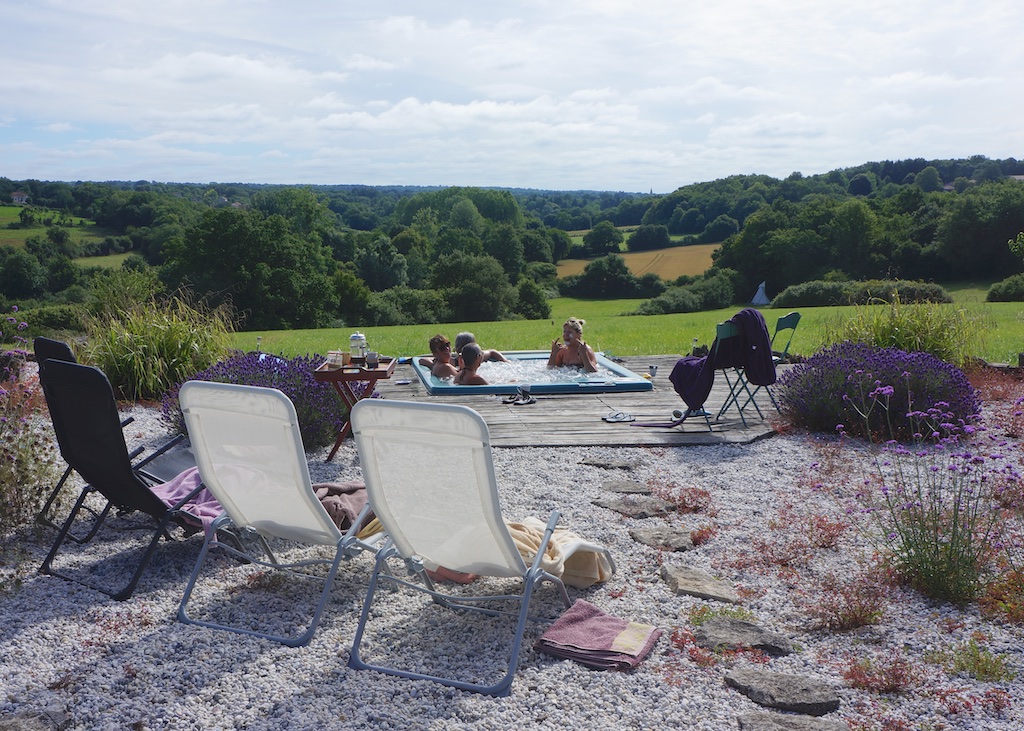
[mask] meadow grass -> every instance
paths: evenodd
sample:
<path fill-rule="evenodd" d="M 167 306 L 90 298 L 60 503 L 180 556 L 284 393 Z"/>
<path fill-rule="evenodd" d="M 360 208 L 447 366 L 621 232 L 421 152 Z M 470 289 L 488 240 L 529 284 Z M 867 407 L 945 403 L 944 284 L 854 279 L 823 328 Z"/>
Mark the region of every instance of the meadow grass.
<path fill-rule="evenodd" d="M 551 299 L 552 315 L 548 320 L 534 321 L 472 322 L 382 327 L 352 327 L 312 330 L 241 332 L 232 336 L 234 347 L 246 350 L 255 349 L 257 337 L 262 337 L 261 350 L 293 356 L 347 348 L 349 335 L 357 328 L 366 334 L 370 347 L 386 355 L 405 356 L 426 354 L 428 339 L 438 331 L 452 338 L 462 330 L 473 331 L 481 345 L 502 350 L 547 350 L 553 339 L 560 336 L 562 323 L 570 316 L 583 317 L 587 322 L 583 338 L 595 348 L 613 356 L 688 354 L 696 337 L 701 345 L 709 345 L 713 338 L 716 324 L 731 317 L 741 306 L 705 312 L 651 316 L 630 316 L 621 314 L 635 308 L 641 300 L 612 300 L 590 301 L 567 298 Z M 979 341 L 977 356 L 990 362 L 1017 363 L 1017 353 L 1024 350 L 1024 303 L 979 303 L 966 306 L 969 311 L 978 313 L 989 326 Z M 822 348 L 828 323 L 856 317 L 856 307 L 799 308 L 802 318 L 790 349 L 792 353 L 808 356 Z M 776 320 L 788 312 L 783 309 L 761 308 L 772 334 Z"/>

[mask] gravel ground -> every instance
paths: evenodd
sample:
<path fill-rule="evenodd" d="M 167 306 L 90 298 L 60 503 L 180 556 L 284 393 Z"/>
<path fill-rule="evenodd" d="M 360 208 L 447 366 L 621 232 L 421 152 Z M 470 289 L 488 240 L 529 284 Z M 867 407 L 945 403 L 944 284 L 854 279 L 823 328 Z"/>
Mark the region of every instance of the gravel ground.
<path fill-rule="evenodd" d="M 569 592 L 615 615 L 666 629 L 652 655 L 634 672 L 600 672 L 534 652 L 532 646 L 544 625 L 531 624 L 510 698 L 497 699 L 348 668 L 346 663 L 372 561 L 367 554 L 343 565 L 319 630 L 309 646 L 297 648 L 176 622 L 177 605 L 201 544 L 198 536 L 162 545 L 133 598 L 121 603 L 71 582 L 34 573 L 53 539 L 53 531 L 29 532 L 5 540 L 0 601 L 0 719 L 53 705 L 65 708 L 72 729 L 393 729 L 738 728 L 738 716 L 765 710 L 722 682 L 729 668 L 756 667 L 820 679 L 837 688 L 842 707 L 829 718 L 847 721 L 855 729 L 1019 729 L 1024 727 L 1024 683 L 985 683 L 926 661 L 929 652 L 951 648 L 975 635 L 992 651 L 1007 655 L 1011 669 L 1023 672 L 1021 627 L 988 622 L 976 610 L 930 604 L 911 592 L 893 591 L 881 624 L 844 633 L 816 630 L 807 607 L 821 602 L 820 580 L 829 577 L 853 578 L 863 573 L 872 549 L 859 531 L 846 530 L 835 549 L 814 549 L 806 563 L 783 567 L 768 560 L 799 537 L 809 515 L 845 520 L 843 499 L 809 486 L 822 476 L 838 489 L 866 455 L 796 435 L 781 435 L 749 445 L 657 449 L 631 448 L 498 449 L 494 456 L 506 518 L 546 517 L 553 507 L 562 510 L 562 525 L 610 548 L 620 571 L 607 585 Z M 375 617 L 366 652 L 377 659 L 397 655 L 407 662 L 432 662 L 473 675 L 493 673 L 510 628 L 503 621 L 454 615 L 390 593 Z M 699 663 L 672 631 L 693 629 L 690 611 L 703 606 L 724 606 L 672 593 L 659 574 L 663 562 L 705 570 L 736 587 L 757 624 L 790 637 L 800 651 L 762 664 L 747 654 Z M 317 600 L 316 582 L 252 581 L 252 568 L 219 558 L 197 590 L 196 601 L 223 601 L 235 620 L 277 624 Z M 710 492 L 711 505 L 699 513 L 635 520 L 591 504 L 609 480 L 633 480 L 670 491 L 694 487 Z M 871 658 L 891 667 L 893 652 L 907 659 L 918 674 L 912 689 L 902 694 L 880 694 L 848 688 L 842 673 L 854 659 Z M 692 552 L 666 554 L 632 541 L 629 528 L 667 523 L 688 530 L 714 525 L 718 534 Z M 136 533 L 124 529 L 83 549 L 71 548 L 65 565 L 91 567 L 99 554 L 107 556 L 92 573 L 106 579 L 121 572 L 116 555 L 137 544 Z M 351 440 L 327 464 L 324 449 L 309 455 L 313 481 L 341 481 L 362 478 Z M 135 406 L 129 440 L 151 443 L 163 432 L 153 410 Z M 549 586 L 535 595 L 534 610 L 554 616 L 561 606 Z M 624 461 L 626 468 L 597 467 L 583 461 Z M 1005 692 L 1010 708 L 993 708 Z"/>

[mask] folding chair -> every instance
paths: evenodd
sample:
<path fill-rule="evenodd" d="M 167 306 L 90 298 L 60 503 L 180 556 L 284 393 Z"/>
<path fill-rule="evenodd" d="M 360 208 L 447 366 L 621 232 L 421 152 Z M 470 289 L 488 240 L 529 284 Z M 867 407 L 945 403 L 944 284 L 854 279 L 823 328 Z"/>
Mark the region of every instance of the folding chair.
<path fill-rule="evenodd" d="M 150 482 L 166 482 L 189 467 L 194 467 L 195 463 L 187 447 L 179 446 L 184 439 L 184 435 L 178 435 L 159 447 L 142 462 L 134 467 Z M 33 348 L 38 366 L 39 379 L 45 398 L 47 398 L 47 373 L 46 364 L 49 359 L 73 363 L 77 361 L 70 347 L 64 342 L 40 336 L 34 339 Z M 60 529 L 60 524 L 56 522 L 50 513 L 64 485 L 74 469 L 68 464 L 62 475 L 51 491 L 42 508 L 36 516 L 36 522 L 56 529 Z M 145 447 L 138 447 L 130 453 L 129 458 L 133 460 L 145 451 Z M 91 537 L 80 538 L 69 534 L 67 538 L 79 544 Z M 120 420 L 122 428 L 133 422 L 133 417 L 128 417 Z"/>
<path fill-rule="evenodd" d="M 330 594 L 341 561 L 373 547 L 354 537 L 369 510 L 368 504 L 347 532 L 342 534 L 313 491 L 294 406 L 286 396 L 276 389 L 209 382 L 189 381 L 180 388 L 179 398 L 202 481 L 225 510 L 208 532 L 179 606 L 178 619 L 182 622 L 270 639 L 291 646 L 305 645 L 312 639 Z M 309 625 L 300 634 L 284 635 L 188 616 L 187 605 L 210 551 L 217 548 L 260 567 L 278 569 L 309 578 L 301 570 L 314 565 L 329 566 L 323 589 Z M 314 559 L 283 563 L 278 560 L 267 541 L 272 537 L 300 543 L 333 547 L 334 553 L 332 560 Z M 237 533 L 253 532 L 266 558 L 242 549 L 242 544 L 227 545 L 217 539 L 217 530 L 227 528 Z"/>
<path fill-rule="evenodd" d="M 753 398 L 753 393 L 750 389 L 744 374 L 743 365 L 734 365 L 731 361 L 727 364 L 715 365 L 716 369 L 721 370 L 729 387 L 729 392 L 715 419 L 720 421 L 722 416 L 731 406 L 735 406 L 745 427 L 747 426 L 744 411 L 747 405 L 753 403 L 759 417 L 763 419 L 763 415 Z M 716 332 L 716 339 L 711 357 L 713 363 L 717 363 L 715 354 L 734 345 L 729 339 L 738 339 L 739 333 L 737 326 L 732 322 L 727 321 L 717 325 Z M 747 397 L 743 404 L 739 404 L 739 399 L 745 393 Z"/>
<path fill-rule="evenodd" d="M 801 313 L 794 311 L 778 318 L 771 340 L 772 356 L 773 364 L 777 365 L 786 359 L 796 329 L 801 318 Z M 753 392 L 752 397 L 756 396 L 759 391 L 764 388 L 776 410 L 781 411 L 770 386 L 757 386 Z M 785 346 L 781 351 L 776 349 L 776 341 L 780 332 L 789 331 Z"/>
<path fill-rule="evenodd" d="M 68 464 L 86 482 L 41 567 L 40 573 L 53 575 L 94 588 L 118 600 L 130 597 L 149 563 L 161 537 L 170 537 L 168 531 L 172 522 L 188 525 L 183 510 L 199 488 L 170 508 L 150 490 L 150 486 L 138 470 L 141 463 L 133 465 L 125 443 L 120 417 L 109 381 L 99 369 L 71 362 L 49 359 L 42 364 L 45 375 L 44 391 L 61 454 Z M 156 523 L 152 535 L 134 572 L 127 584 L 120 588 L 103 587 L 53 567 L 53 562 L 83 509 L 96 517 L 86 537 L 71 539 L 79 543 L 86 543 L 94 538 L 113 506 L 121 514 L 137 511 L 151 516 Z M 101 511 L 96 512 L 84 504 L 92 493 L 100 494 L 107 502 Z"/>
<path fill-rule="evenodd" d="M 729 387 L 729 393 L 717 416 L 719 420 L 729 408 L 735 406 L 745 427 L 745 410 L 752 404 L 760 419 L 765 418 L 754 397 L 759 387 L 775 383 L 775 362 L 771 353 L 771 346 L 763 316 L 755 308 L 747 308 L 737 313 L 728 321 L 717 326 L 715 346 L 711 355 L 714 369 L 722 371 Z"/>
<path fill-rule="evenodd" d="M 460 689 L 497 696 L 508 695 L 518 662 L 533 590 L 544 580 L 556 585 L 565 608 L 571 605 L 562 580 L 541 569 L 541 561 L 560 514 L 552 511 L 536 559 L 527 567 L 501 516 L 487 425 L 477 412 L 460 405 L 364 399 L 352 409 L 352 427 L 371 506 L 389 538 L 379 550 L 354 639 L 348 666 L 359 669 L 371 669 L 404 678 L 425 679 Z M 493 684 L 469 681 L 365 662 L 360 654 L 379 580 L 424 593 L 443 607 L 517 618 L 505 674 Z M 521 594 L 475 596 L 446 594 L 436 589 L 426 571 L 441 568 L 484 576 L 522 579 L 523 587 Z M 388 559 L 403 559 L 410 574 L 417 576 L 421 583 L 392 576 L 386 569 Z M 481 605 L 491 602 L 519 602 L 518 612 L 505 611 Z M 447 477 L 425 487 L 424 475 Z"/>

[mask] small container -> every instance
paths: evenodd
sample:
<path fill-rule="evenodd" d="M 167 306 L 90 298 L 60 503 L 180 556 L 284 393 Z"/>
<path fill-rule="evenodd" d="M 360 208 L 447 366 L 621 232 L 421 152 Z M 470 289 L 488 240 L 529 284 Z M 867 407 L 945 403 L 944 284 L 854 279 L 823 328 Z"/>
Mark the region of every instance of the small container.
<path fill-rule="evenodd" d="M 344 353 L 341 351 L 329 351 L 327 355 L 327 365 L 329 369 L 336 369 L 345 365 L 344 358 Z"/>
<path fill-rule="evenodd" d="M 366 353 L 366 364 L 368 368 L 375 369 L 379 364 L 379 354 L 375 351 L 370 351 Z"/>
<path fill-rule="evenodd" d="M 350 336 L 350 355 L 353 360 L 358 359 L 364 359 L 367 351 L 367 344 L 365 335 L 357 331 Z"/>

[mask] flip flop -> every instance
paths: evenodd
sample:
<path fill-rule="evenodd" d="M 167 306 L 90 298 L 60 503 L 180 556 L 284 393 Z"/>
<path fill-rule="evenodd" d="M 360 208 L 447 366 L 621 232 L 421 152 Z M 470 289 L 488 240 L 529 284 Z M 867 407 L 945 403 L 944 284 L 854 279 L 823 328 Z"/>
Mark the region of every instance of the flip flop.
<path fill-rule="evenodd" d="M 533 395 L 524 397 L 520 395 L 512 402 L 515 405 L 527 405 L 536 403 L 536 398 L 532 396 Z"/>
<path fill-rule="evenodd" d="M 610 423 L 631 422 L 636 419 L 633 415 L 623 412 L 614 412 L 601 418 L 605 421 Z"/>

